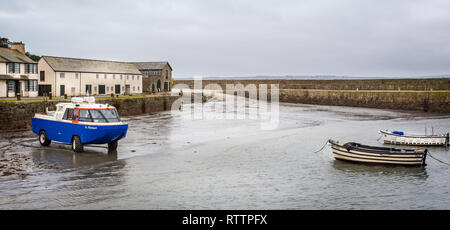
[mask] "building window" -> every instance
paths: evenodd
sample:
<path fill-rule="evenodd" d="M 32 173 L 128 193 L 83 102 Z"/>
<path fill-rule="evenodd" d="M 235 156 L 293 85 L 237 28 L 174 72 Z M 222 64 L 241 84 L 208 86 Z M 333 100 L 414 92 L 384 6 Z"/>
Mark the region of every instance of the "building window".
<path fill-rule="evenodd" d="M 115 74 L 113 74 L 113 79 L 115 79 Z"/>
<path fill-rule="evenodd" d="M 75 79 L 78 79 L 78 73 L 75 74 Z"/>
<path fill-rule="evenodd" d="M 129 75 L 126 76 L 127 80 L 129 80 Z"/>
<path fill-rule="evenodd" d="M 139 80 L 140 76 L 137 76 L 137 80 Z"/>
<path fill-rule="evenodd" d="M 121 74 L 120 77 L 121 81 L 123 78 L 123 76 Z"/>
<path fill-rule="evenodd" d="M 14 90 L 15 86 L 15 82 L 13 81 L 8 81 L 7 85 L 8 83 L 8 91 L 14 91 L 15 89 Z"/>
<path fill-rule="evenodd" d="M 133 86 L 133 93 L 135 90 L 135 86 Z"/>
<path fill-rule="evenodd" d="M 37 64 L 25 64 L 25 73 L 37 74 Z"/>
<path fill-rule="evenodd" d="M 137 90 L 140 91 L 140 87 L 138 86 L 137 85 Z"/>
<path fill-rule="evenodd" d="M 60 77 L 61 79 L 65 78 L 65 73 L 60 73 Z"/>
<path fill-rule="evenodd" d="M 166 70 L 166 79 L 168 79 L 168 70 Z"/>
<path fill-rule="evenodd" d="M 122 91 L 125 91 L 125 86 L 122 86 Z"/>
<path fill-rule="evenodd" d="M 72 87 L 71 89 L 71 93 L 74 94 L 75 92 L 75 87 Z"/>
<path fill-rule="evenodd" d="M 99 79 L 99 74 L 96 74 L 96 79 Z"/>
<path fill-rule="evenodd" d="M 45 71 L 40 71 L 40 81 L 45 81 Z"/>
<path fill-rule="evenodd" d="M 107 79 L 107 74 L 104 74 L 104 79 Z"/>
<path fill-rule="evenodd" d="M 27 80 L 25 83 L 25 91 L 37 91 L 37 80 Z"/>
<path fill-rule="evenodd" d="M 132 80 L 134 80 L 135 76 L 133 74 L 132 76 Z"/>
<path fill-rule="evenodd" d="M 8 66 L 8 73 L 20 73 L 20 63 L 9 63 Z"/>

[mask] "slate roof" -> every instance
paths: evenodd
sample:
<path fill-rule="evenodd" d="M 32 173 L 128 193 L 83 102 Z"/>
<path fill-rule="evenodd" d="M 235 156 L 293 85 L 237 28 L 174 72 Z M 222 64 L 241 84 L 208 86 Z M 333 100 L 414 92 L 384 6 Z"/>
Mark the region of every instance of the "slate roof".
<path fill-rule="evenodd" d="M 167 62 L 133 62 L 139 70 L 159 70 L 163 69 L 167 64 L 171 70 L 173 70 L 169 63 Z"/>
<path fill-rule="evenodd" d="M 41 57 L 47 62 L 54 71 L 61 72 L 77 72 L 100 73 L 111 73 L 132 74 L 136 74 L 141 75 L 141 73 L 136 67 L 133 63 L 123 62 L 110 61 L 98 60 L 86 59 L 70 58 L 62 57 L 46 56 Z"/>
<path fill-rule="evenodd" d="M 0 62 L 5 62 L 24 63 L 37 63 L 25 55 L 16 50 L 8 48 L 0 48 Z"/>

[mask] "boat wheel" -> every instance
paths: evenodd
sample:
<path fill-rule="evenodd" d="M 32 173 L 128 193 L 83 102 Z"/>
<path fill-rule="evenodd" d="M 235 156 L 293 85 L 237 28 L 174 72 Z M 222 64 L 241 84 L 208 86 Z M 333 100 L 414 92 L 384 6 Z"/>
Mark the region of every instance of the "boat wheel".
<path fill-rule="evenodd" d="M 116 141 L 118 140 L 114 141 L 110 143 L 108 143 L 108 151 L 113 151 L 117 149 L 118 145 L 118 141 Z"/>
<path fill-rule="evenodd" d="M 39 137 L 39 141 L 42 146 L 49 146 L 51 142 L 52 141 L 48 139 L 46 135 L 46 133 L 43 129 L 41 132 L 40 130 Z"/>
<path fill-rule="evenodd" d="M 72 139 L 72 150 L 76 152 L 82 152 L 83 150 L 83 146 L 79 137 L 78 136 L 74 136 Z"/>

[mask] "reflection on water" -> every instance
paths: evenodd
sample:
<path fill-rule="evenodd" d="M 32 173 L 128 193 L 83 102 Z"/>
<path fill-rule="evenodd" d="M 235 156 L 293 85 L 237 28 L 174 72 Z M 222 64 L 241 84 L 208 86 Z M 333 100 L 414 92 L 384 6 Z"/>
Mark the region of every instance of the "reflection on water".
<path fill-rule="evenodd" d="M 37 164 L 52 165 L 60 169 L 67 169 L 100 165 L 105 163 L 117 161 L 118 157 L 118 152 L 116 151 L 105 153 L 91 147 L 85 147 L 85 151 L 81 153 L 76 153 L 69 149 L 61 149 L 53 147 L 37 148 L 32 151 L 32 157 L 33 161 Z M 106 147 L 100 149 L 105 151 Z"/>
<path fill-rule="evenodd" d="M 17 137 L 8 142 L 3 149 L 15 153 L 29 153 L 34 164 L 50 167 L 37 167 L 31 175 L 22 180 L 17 179 L 0 181 L 0 209 L 253 209 L 450 209 L 450 167 L 428 158 L 426 167 L 413 167 L 357 164 L 333 159 L 329 146 L 316 153 L 330 137 L 344 142 L 351 141 L 384 147 L 378 140 L 378 129 L 392 129 L 416 132 L 422 130 L 425 126 L 434 127 L 436 132 L 448 132 L 450 128 L 450 116 L 430 114 L 401 112 L 359 108 L 324 106 L 280 104 L 280 124 L 276 130 L 261 130 L 259 120 L 191 120 L 166 112 L 123 119 L 129 123 L 129 131 L 126 138 L 120 141 L 117 152 L 108 154 L 106 147 L 87 147 L 83 153 L 73 153 L 69 146 L 53 143 L 48 147 L 41 147 L 35 137 Z M 450 162 L 450 152 L 448 148 L 432 147 L 431 151 L 435 157 Z"/>
<path fill-rule="evenodd" d="M 395 165 L 370 164 L 356 164 L 352 162 L 348 161 L 340 160 L 333 161 L 333 166 L 336 170 L 349 175 L 358 175 L 362 173 L 366 175 L 384 175 L 406 177 L 413 177 L 417 180 L 426 180 L 428 176 L 426 167 L 422 167 Z"/>

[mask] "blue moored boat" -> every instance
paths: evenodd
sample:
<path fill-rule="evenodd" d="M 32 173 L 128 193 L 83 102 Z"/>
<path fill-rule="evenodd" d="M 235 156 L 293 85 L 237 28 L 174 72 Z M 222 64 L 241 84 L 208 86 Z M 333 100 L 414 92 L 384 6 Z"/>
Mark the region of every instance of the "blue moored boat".
<path fill-rule="evenodd" d="M 95 97 L 86 97 L 84 98 L 72 98 L 72 103 L 60 103 L 56 105 L 56 111 L 47 112 L 46 114 L 36 114 L 32 119 L 32 131 L 39 136 L 39 141 L 41 145 L 46 146 L 50 145 L 51 141 L 71 144 L 74 151 L 79 152 L 83 151 L 83 145 L 94 144 L 108 144 L 108 150 L 113 150 L 117 149 L 118 141 L 126 136 L 128 124 L 121 122 L 117 111 L 115 107 L 109 105 L 99 104 L 95 104 Z"/>

